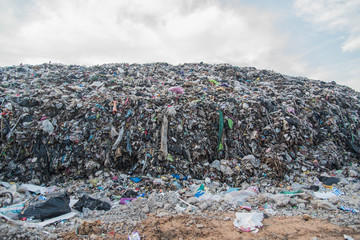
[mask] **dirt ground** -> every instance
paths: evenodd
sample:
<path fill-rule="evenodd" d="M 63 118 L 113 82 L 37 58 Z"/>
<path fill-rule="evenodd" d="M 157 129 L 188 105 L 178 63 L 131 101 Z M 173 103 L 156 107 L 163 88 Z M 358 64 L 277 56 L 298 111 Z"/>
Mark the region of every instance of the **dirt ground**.
<path fill-rule="evenodd" d="M 272 217 L 263 220 L 263 227 L 256 234 L 247 232 L 243 232 L 234 227 L 232 220 L 225 221 L 221 220 L 226 216 L 209 218 L 198 217 L 191 215 L 179 215 L 172 217 L 162 217 L 150 216 L 145 220 L 137 224 L 134 230 L 138 232 L 142 240 L 146 239 L 163 240 L 173 239 L 180 240 L 189 240 L 194 239 L 198 240 L 241 239 L 261 239 L 265 240 L 276 239 L 290 239 L 309 240 L 314 237 L 321 239 L 345 239 L 344 234 L 350 236 L 354 239 L 360 239 L 360 233 L 350 228 L 341 227 L 322 220 L 310 218 L 309 216 L 283 217 Z M 74 231 L 63 235 L 64 239 L 128 239 L 128 236 L 118 234 L 112 229 L 107 229 L 102 226 L 101 222 L 84 222 L 77 230 L 77 235 Z M 227 214 L 227 216 L 234 218 L 231 214 Z"/>

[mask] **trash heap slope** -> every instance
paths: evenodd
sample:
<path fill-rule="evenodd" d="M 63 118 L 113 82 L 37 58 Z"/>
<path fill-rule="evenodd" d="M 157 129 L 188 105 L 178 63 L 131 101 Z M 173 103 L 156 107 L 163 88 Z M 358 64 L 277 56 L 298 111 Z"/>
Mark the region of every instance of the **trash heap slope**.
<path fill-rule="evenodd" d="M 0 179 L 27 181 L 35 178 L 40 182 L 92 176 L 100 170 L 117 171 L 138 175 L 148 174 L 155 176 L 167 173 L 175 173 L 200 179 L 207 177 L 237 184 L 254 178 L 291 179 L 304 172 L 339 168 L 359 160 L 360 155 L 359 92 L 337 84 L 283 75 L 275 72 L 248 67 L 238 67 L 227 64 L 186 64 L 174 66 L 166 63 L 140 64 L 99 64 L 91 67 L 58 64 L 24 65 L 0 68 L 1 139 Z"/>

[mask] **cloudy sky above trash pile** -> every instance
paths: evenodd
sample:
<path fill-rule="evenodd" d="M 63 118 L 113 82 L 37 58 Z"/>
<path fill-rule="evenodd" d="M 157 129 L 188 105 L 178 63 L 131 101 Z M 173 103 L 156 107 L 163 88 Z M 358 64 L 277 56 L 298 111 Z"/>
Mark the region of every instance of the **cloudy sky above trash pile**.
<path fill-rule="evenodd" d="M 340 84 L 350 86 L 360 92 L 360 0 L 279 0 L 275 1 L 261 0 L 145 0 L 124 1 L 120 0 L 0 0 L 0 66 L 7 66 L 17 64 L 38 64 L 51 61 L 67 64 L 82 64 L 89 65 L 116 62 L 141 63 L 154 62 L 167 62 L 173 64 L 193 62 L 228 63 L 239 66 L 253 66 L 260 69 L 267 69 L 294 76 L 302 76 L 327 81 L 335 81 Z"/>

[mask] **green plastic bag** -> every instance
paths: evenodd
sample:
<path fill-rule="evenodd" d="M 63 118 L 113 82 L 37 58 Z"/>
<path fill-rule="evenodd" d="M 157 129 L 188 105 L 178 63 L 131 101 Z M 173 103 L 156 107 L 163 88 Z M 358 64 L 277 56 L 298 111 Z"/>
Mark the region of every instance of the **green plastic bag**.
<path fill-rule="evenodd" d="M 229 128 L 232 129 L 233 127 L 233 120 L 229 118 L 228 121 Z"/>
<path fill-rule="evenodd" d="M 211 82 L 215 84 L 216 85 L 220 85 L 220 83 L 213 79 L 209 79 L 209 82 Z"/>

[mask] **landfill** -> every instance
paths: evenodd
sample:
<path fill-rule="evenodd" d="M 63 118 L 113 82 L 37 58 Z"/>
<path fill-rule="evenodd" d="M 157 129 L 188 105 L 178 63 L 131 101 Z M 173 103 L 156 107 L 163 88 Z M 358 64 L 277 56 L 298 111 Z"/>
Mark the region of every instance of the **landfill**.
<path fill-rule="evenodd" d="M 233 222 L 233 232 L 260 234 L 267 218 L 277 216 L 302 216 L 310 222 L 315 218 L 326 219 L 338 225 L 350 227 L 355 231 L 346 234 L 356 236 L 360 228 L 359 208 L 360 136 L 360 93 L 348 87 L 329 82 L 289 76 L 267 70 L 222 64 L 189 63 L 175 66 L 166 63 L 134 64 L 125 63 L 84 66 L 47 63 L 49 64 L 0 67 L 0 117 L 1 123 L 0 154 L 0 196 L 1 238 L 60 239 L 74 239 L 91 236 L 95 239 L 117 238 L 122 239 L 162 239 L 155 236 L 146 238 L 139 224 L 152 216 L 164 218 L 187 215 L 209 218 L 212 213 L 218 221 Z M 188 225 L 202 232 L 207 226 L 192 219 Z M 180 239 L 181 235 L 169 235 L 166 239 Z M 232 217 L 222 217 L 218 213 L 233 213 Z"/>

